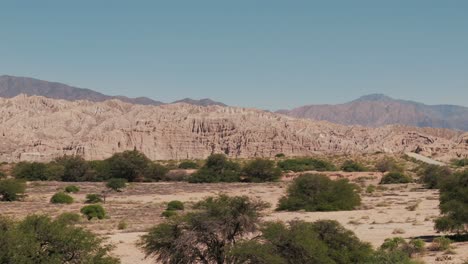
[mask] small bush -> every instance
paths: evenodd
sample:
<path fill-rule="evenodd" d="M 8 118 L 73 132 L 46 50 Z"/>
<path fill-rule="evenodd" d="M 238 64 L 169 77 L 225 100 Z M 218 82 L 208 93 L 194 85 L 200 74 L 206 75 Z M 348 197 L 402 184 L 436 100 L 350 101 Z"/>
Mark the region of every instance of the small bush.
<path fill-rule="evenodd" d="M 280 178 L 281 174 L 281 169 L 277 168 L 274 161 L 263 159 L 256 159 L 251 161 L 246 164 L 243 170 L 247 178 L 246 180 L 250 182 L 261 182 L 276 181 Z"/>
<path fill-rule="evenodd" d="M 26 185 L 24 181 L 20 180 L 12 179 L 7 179 L 5 180 L 0 180 L 0 201 L 15 201 L 21 199 L 24 195 L 26 189 Z"/>
<path fill-rule="evenodd" d="M 66 212 L 61 214 L 55 219 L 58 221 L 67 224 L 75 224 L 80 222 L 81 218 L 81 217 L 79 214 L 70 212 Z"/>
<path fill-rule="evenodd" d="M 464 158 L 462 159 L 458 159 L 452 160 L 452 164 L 455 166 L 459 167 L 463 167 L 468 166 L 468 158 Z"/>
<path fill-rule="evenodd" d="M 184 206 L 183 202 L 176 200 L 172 201 L 170 201 L 167 206 L 167 209 L 165 210 L 184 210 Z"/>
<path fill-rule="evenodd" d="M 411 239 L 408 244 L 410 248 L 411 252 L 410 253 L 411 255 L 415 253 L 419 253 L 420 254 L 424 252 L 425 250 L 425 244 L 424 240 L 420 239 Z"/>
<path fill-rule="evenodd" d="M 382 179 L 381 178 L 380 184 L 393 184 L 404 183 L 408 183 L 412 182 L 412 178 L 403 174 L 404 173 L 396 172 L 390 172 L 386 174 L 385 174 Z"/>
<path fill-rule="evenodd" d="M 169 170 L 164 166 L 158 163 L 156 163 L 150 162 L 147 167 L 144 171 L 145 180 L 148 181 L 159 181 L 163 179 L 165 177 Z"/>
<path fill-rule="evenodd" d="M 184 161 L 182 162 L 178 165 L 179 170 L 180 169 L 198 169 L 199 167 L 199 166 L 196 162 L 190 161 Z"/>
<path fill-rule="evenodd" d="M 94 205 L 88 205 L 81 208 L 80 212 L 89 220 L 93 219 L 94 218 L 100 219 L 104 219 L 106 215 L 105 209 L 100 205 L 96 204 L 92 204 Z"/>
<path fill-rule="evenodd" d="M 354 184 L 349 183 L 347 179 L 342 179 L 334 181 L 323 175 L 317 174 L 306 174 L 300 176 L 294 180 L 287 190 L 287 196 L 282 197 L 279 202 L 278 210 L 298 211 L 302 209 L 308 211 L 327 211 L 352 210 L 361 203 L 360 195 L 355 190 L 359 187 Z"/>
<path fill-rule="evenodd" d="M 342 170 L 346 172 L 362 172 L 368 170 L 363 165 L 355 161 L 351 160 L 346 160 L 341 167 Z"/>
<path fill-rule="evenodd" d="M 87 194 L 86 197 L 85 203 L 93 204 L 98 203 L 104 202 L 103 201 L 102 196 L 98 194 Z"/>
<path fill-rule="evenodd" d="M 105 186 L 115 191 L 119 192 L 124 188 L 126 187 L 127 181 L 126 179 L 120 178 L 111 178 L 113 179 L 109 179 Z"/>
<path fill-rule="evenodd" d="M 51 197 L 50 202 L 56 204 L 69 204 L 73 203 L 74 200 L 73 199 L 71 196 L 63 192 L 58 192 Z"/>
<path fill-rule="evenodd" d="M 275 155 L 275 158 L 285 158 L 286 157 L 284 153 L 279 153 Z"/>
<path fill-rule="evenodd" d="M 117 230 L 122 230 L 127 229 L 128 225 L 128 223 L 126 221 L 122 220 L 118 223 L 117 228 L 119 229 Z"/>
<path fill-rule="evenodd" d="M 366 193 L 369 193 L 370 194 L 375 192 L 376 190 L 376 186 L 371 184 L 372 185 L 368 185 L 366 189 Z"/>
<path fill-rule="evenodd" d="M 319 171 L 336 171 L 336 167 L 331 163 L 330 162 L 318 159 L 310 158 L 298 158 L 294 159 L 289 159 L 278 162 L 278 166 L 284 171 L 293 171 L 295 172 L 310 171 L 314 170 Z"/>
<path fill-rule="evenodd" d="M 166 210 L 162 212 L 161 216 L 168 218 L 173 216 L 177 215 L 177 212 L 172 210 Z"/>
<path fill-rule="evenodd" d="M 445 237 L 438 237 L 434 239 L 433 240 L 430 246 L 429 245 L 430 250 L 435 251 L 442 251 L 449 250 L 451 247 L 451 240 Z"/>
<path fill-rule="evenodd" d="M 375 166 L 378 171 L 383 172 L 388 172 L 392 171 L 399 172 L 403 171 L 403 168 L 399 165 L 398 164 L 396 160 L 392 158 L 387 157 L 377 162 L 377 164 Z"/>
<path fill-rule="evenodd" d="M 79 192 L 80 188 L 74 185 L 69 185 L 71 186 L 66 186 L 65 188 L 65 192 L 70 193 L 74 193 Z"/>

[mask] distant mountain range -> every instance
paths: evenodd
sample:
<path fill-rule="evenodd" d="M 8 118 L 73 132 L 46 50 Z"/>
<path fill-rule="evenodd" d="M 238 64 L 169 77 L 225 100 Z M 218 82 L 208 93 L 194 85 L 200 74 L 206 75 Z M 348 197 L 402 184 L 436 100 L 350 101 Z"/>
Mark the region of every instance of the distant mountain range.
<path fill-rule="evenodd" d="M 87 100 L 95 102 L 100 102 L 112 99 L 118 99 L 124 102 L 135 104 L 148 105 L 161 105 L 166 103 L 145 97 L 130 98 L 125 96 L 112 96 L 103 94 L 89 89 L 79 88 L 56 82 L 51 82 L 32 78 L 3 75 L 0 78 L 0 97 L 8 98 L 12 98 L 20 94 L 42 96 L 55 99 L 61 99 L 73 101 L 80 100 Z M 172 103 L 185 103 L 202 106 L 208 106 L 213 105 L 226 106 L 225 104 L 208 99 L 195 100 L 195 99 L 186 98 Z"/>
<path fill-rule="evenodd" d="M 289 110 L 280 110 L 276 112 L 298 118 L 304 118 L 316 120 L 324 120 L 335 123 L 347 125 L 360 125 L 374 127 L 382 126 L 392 124 L 398 124 L 422 127 L 447 128 L 468 131 L 468 107 L 449 105 L 428 105 L 417 102 L 395 99 L 382 94 L 371 94 L 359 98 L 348 103 L 332 105 L 308 105 Z"/>

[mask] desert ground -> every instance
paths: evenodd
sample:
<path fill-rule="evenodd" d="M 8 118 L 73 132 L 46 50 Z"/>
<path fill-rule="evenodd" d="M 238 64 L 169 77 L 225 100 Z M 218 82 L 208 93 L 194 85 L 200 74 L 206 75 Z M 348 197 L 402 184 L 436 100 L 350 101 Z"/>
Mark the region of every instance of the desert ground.
<path fill-rule="evenodd" d="M 364 187 L 361 195 L 363 202 L 358 210 L 330 212 L 278 212 L 274 210 L 279 198 L 283 196 L 292 176 L 286 177 L 283 181 L 274 183 L 238 183 L 192 184 L 184 182 L 132 183 L 123 191 L 109 194 L 104 205 L 109 215 L 108 219 L 88 221 L 84 220 L 79 224 L 107 238 L 109 243 L 116 245 L 113 253 L 121 259 L 123 264 L 146 263 L 156 263 L 153 259 L 145 257 L 135 244 L 148 229 L 165 220 L 160 216 L 165 207 L 166 203 L 172 200 L 180 200 L 189 205 L 205 197 L 223 193 L 230 195 L 245 195 L 271 203 L 271 207 L 264 212 L 264 221 L 288 221 L 296 219 L 311 221 L 322 219 L 331 219 L 336 220 L 356 234 L 361 240 L 369 242 L 375 247 L 380 246 L 385 239 L 397 236 L 407 238 L 420 237 L 429 241 L 433 236 L 441 236 L 433 229 L 433 220 L 439 215 L 438 204 L 438 191 L 424 189 L 418 184 L 400 184 L 386 185 L 370 194 L 365 192 L 365 186 L 372 184 L 377 186 L 382 174 L 374 172 L 346 173 L 333 172 L 327 174 L 332 178 L 348 178 Z M 0 203 L 0 210 L 3 215 L 15 218 L 20 218 L 33 213 L 56 215 L 65 212 L 79 212 L 88 193 L 100 193 L 105 188 L 103 183 L 72 183 L 80 187 L 80 192 L 71 195 L 75 198 L 75 203 L 68 205 L 49 204 L 49 199 L 57 190 L 61 190 L 71 183 L 57 182 L 29 182 L 26 200 L 18 202 Z M 468 242 L 454 243 L 454 251 L 449 255 L 439 252 L 428 251 L 419 258 L 427 263 L 462 263 L 468 259 Z M 129 226 L 121 231 L 117 227 L 120 221 L 125 221 Z"/>

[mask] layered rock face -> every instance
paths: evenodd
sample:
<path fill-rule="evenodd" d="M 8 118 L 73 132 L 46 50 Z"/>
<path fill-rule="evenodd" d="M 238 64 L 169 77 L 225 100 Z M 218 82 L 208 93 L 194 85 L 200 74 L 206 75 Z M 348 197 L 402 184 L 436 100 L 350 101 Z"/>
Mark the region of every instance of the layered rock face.
<path fill-rule="evenodd" d="M 175 104 L 156 106 L 134 105 L 115 100 L 101 102 L 56 100 L 42 97 L 21 95 L 10 99 L 0 98 L 0 161 L 38 160 L 46 161 L 65 154 L 76 154 L 88 159 L 104 159 L 116 152 L 135 149 L 142 151 L 150 158 L 154 160 L 204 158 L 213 153 L 224 153 L 231 157 L 241 158 L 260 157 L 271 157 L 279 153 L 283 153 L 289 156 L 298 156 L 335 153 L 339 154 L 372 153 L 378 151 L 393 153 L 412 151 L 444 160 L 459 156 L 466 157 L 468 153 L 468 134 L 445 129 L 418 128 L 399 126 L 388 126 L 377 128 L 338 125 L 323 121 L 314 121 L 289 117 L 254 109 L 214 106 L 203 107 L 185 104 Z"/>

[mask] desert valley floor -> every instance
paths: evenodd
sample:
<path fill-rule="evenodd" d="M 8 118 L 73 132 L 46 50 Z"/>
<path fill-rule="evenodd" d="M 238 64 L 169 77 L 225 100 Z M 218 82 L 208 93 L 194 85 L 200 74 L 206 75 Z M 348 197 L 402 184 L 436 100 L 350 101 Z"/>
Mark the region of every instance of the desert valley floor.
<path fill-rule="evenodd" d="M 116 246 L 112 253 L 120 258 L 124 264 L 145 263 L 156 263 L 151 259 L 144 259 L 144 255 L 135 245 L 141 235 L 152 226 L 163 221 L 161 214 L 167 202 L 173 200 L 179 200 L 190 204 L 205 197 L 221 193 L 232 195 L 245 195 L 271 203 L 271 207 L 264 212 L 264 220 L 277 220 L 288 221 L 296 219 L 311 221 L 322 219 L 331 219 L 336 220 L 355 233 L 361 239 L 370 243 L 375 247 L 381 245 L 385 238 L 400 236 L 405 238 L 420 237 L 429 239 L 433 236 L 441 236 L 434 229 L 433 219 L 439 215 L 437 190 L 422 189 L 419 184 L 398 184 L 386 185 L 386 188 L 379 188 L 372 194 L 361 193 L 363 202 L 359 210 L 330 212 L 278 212 L 274 210 L 278 200 L 284 193 L 289 181 L 256 184 L 246 183 L 192 184 L 183 182 L 133 183 L 123 192 L 111 194 L 107 199 L 105 206 L 110 218 L 97 221 L 81 221 L 81 225 L 107 238 L 109 242 Z M 20 202 L 0 203 L 0 210 L 3 215 L 18 218 L 34 213 L 57 215 L 63 212 L 77 212 L 83 205 L 86 193 L 99 193 L 104 187 L 104 183 L 76 183 L 80 188 L 80 192 L 73 194 L 76 202 L 70 205 L 58 205 L 49 203 L 49 199 L 56 191 L 64 188 L 68 184 L 63 182 L 28 182 L 27 199 Z M 463 263 L 468 257 L 468 242 L 454 243 L 455 247 L 451 255 L 429 251 L 419 258 L 428 263 Z M 359 173 L 333 173 L 338 176 L 349 178 L 364 187 L 370 184 L 377 185 L 381 177 L 379 172 L 361 172 Z M 119 230 L 116 225 L 123 220 L 129 224 L 125 230 Z M 408 209 L 412 205 L 417 205 L 412 209 Z"/>

